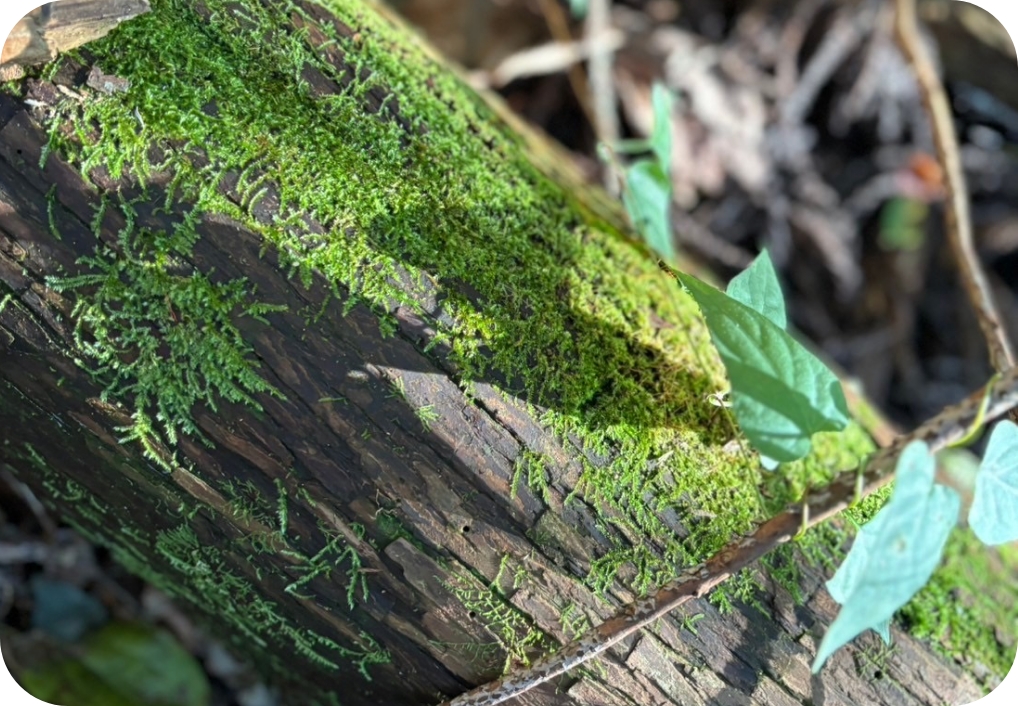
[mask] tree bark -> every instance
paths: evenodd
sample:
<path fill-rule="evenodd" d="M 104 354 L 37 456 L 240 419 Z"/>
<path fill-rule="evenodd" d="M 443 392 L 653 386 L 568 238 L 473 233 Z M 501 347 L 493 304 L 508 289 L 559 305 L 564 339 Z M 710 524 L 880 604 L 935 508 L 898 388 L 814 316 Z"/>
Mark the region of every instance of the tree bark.
<path fill-rule="evenodd" d="M 33 10 L 18 23 L 5 40 L 0 57 L 0 68 L 13 64 L 21 65 L 38 64 L 54 60 L 60 52 L 65 52 L 103 36 L 120 23 L 148 11 L 149 7 L 146 0 L 62 0 L 58 3 L 48 3 Z"/>
<path fill-rule="evenodd" d="M 563 166 L 567 160 L 496 106 L 474 95 L 382 8 L 357 1 L 155 0 L 151 12 L 97 43 L 0 94 L 0 419 L 4 463 L 79 530 L 110 549 L 122 564 L 190 606 L 285 691 L 287 703 L 431 705 L 554 647 L 686 564 L 701 560 L 795 494 L 795 483 L 762 478 L 723 415 L 706 400 L 724 381 L 694 307 L 624 233 L 619 213 Z M 788 554 L 774 561 L 791 583 L 760 567 L 757 589 L 728 594 L 735 607 L 724 615 L 706 600 L 618 647 L 595 667 L 515 699 L 520 704 L 965 703 L 982 693 L 972 676 L 900 630 L 893 655 L 875 655 L 872 640 L 838 654 L 819 678 L 808 675 L 818 636 L 837 608 L 820 588 L 824 570 Z M 869 448 L 862 432 L 853 430 L 828 443 L 795 475 L 800 483 Z"/>

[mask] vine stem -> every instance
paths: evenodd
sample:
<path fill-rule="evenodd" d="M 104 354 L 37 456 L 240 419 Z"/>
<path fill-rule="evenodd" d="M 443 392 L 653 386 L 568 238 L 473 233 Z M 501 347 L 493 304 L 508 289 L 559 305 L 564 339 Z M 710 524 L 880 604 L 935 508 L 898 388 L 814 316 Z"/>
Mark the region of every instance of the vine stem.
<path fill-rule="evenodd" d="M 934 452 L 965 439 L 974 427 L 1001 417 L 1018 407 L 1018 367 L 1012 367 L 958 404 L 945 410 L 906 435 L 900 436 L 889 446 L 876 452 L 857 468 L 840 473 L 828 486 L 811 492 L 801 501 L 759 525 L 752 534 L 733 540 L 709 560 L 685 571 L 652 595 L 631 603 L 614 616 L 526 668 L 510 674 L 444 702 L 439 706 L 492 706 L 519 695 L 603 653 L 613 646 L 691 599 L 700 597 L 777 546 L 794 538 L 802 529 L 816 525 L 848 507 L 860 497 L 871 494 L 890 481 L 899 455 L 908 444 L 917 440 L 925 441 Z"/>
<path fill-rule="evenodd" d="M 916 0 L 895 0 L 896 18 L 895 27 L 899 45 L 911 64 L 931 123 L 938 160 L 942 170 L 945 192 L 944 215 L 947 237 L 958 265 L 964 289 L 974 309 L 988 347 L 991 364 L 996 371 L 1001 372 L 1015 365 L 1014 351 L 1004 328 L 974 244 L 968 197 L 959 147 L 949 102 L 928 50 L 920 34 L 916 13 Z"/>

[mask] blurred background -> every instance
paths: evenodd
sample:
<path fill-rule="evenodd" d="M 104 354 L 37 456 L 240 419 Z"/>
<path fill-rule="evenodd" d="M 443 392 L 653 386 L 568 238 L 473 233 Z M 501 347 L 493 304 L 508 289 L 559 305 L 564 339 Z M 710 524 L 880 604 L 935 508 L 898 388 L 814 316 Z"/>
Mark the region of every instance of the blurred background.
<path fill-rule="evenodd" d="M 650 86 L 659 81 L 675 95 L 671 124 L 674 240 L 677 247 L 726 280 L 767 247 L 783 280 L 792 325 L 859 381 L 869 398 L 904 429 L 912 427 L 980 386 L 992 373 L 979 327 L 959 284 L 941 224 L 943 190 L 929 123 L 912 72 L 895 43 L 891 3 L 884 0 L 394 0 L 390 3 L 461 70 L 472 86 L 499 94 L 512 110 L 563 147 L 587 179 L 619 194 L 619 173 L 599 158 L 598 146 L 650 135 L 654 122 Z M 153 663 L 136 667 L 139 684 L 169 673 L 164 690 L 184 696 L 166 703 L 271 706 L 277 699 L 253 674 L 210 640 L 160 594 L 119 570 L 105 554 L 54 523 L 34 497 L 8 474 L 0 474 L 0 630 L 8 667 L 29 666 L 40 680 L 37 656 L 105 625 L 109 673 L 127 673 L 117 653 L 153 651 Z M 950 96 L 968 184 L 978 250 L 1012 339 L 1018 340 L 1018 73 L 1014 45 L 1002 27 L 980 8 L 951 0 L 920 1 L 920 16 Z M 80 705 L 117 703 L 108 695 L 92 702 L 66 692 L 52 696 Z M 171 633 L 176 648 L 158 642 Z"/>
<path fill-rule="evenodd" d="M 928 120 L 910 67 L 895 44 L 892 4 L 882 0 L 570 0 L 394 0 L 393 5 L 452 60 L 464 66 L 473 85 L 497 91 L 512 109 L 567 148 L 589 179 L 617 191 L 617 180 L 597 157 L 597 143 L 650 135 L 653 123 L 651 82 L 660 81 L 676 95 L 671 125 L 675 243 L 725 279 L 736 273 L 767 246 L 782 275 L 793 325 L 862 383 L 868 396 L 905 428 L 913 426 L 982 384 L 991 373 L 976 320 L 957 284 L 956 270 L 944 239 L 941 210 L 942 188 Z M 1018 222 L 1014 208 L 1018 194 L 1018 69 L 1013 42 L 995 19 L 978 7 L 951 0 L 919 2 L 920 14 L 953 106 L 972 203 L 977 245 L 1013 340 L 1018 330 Z"/>

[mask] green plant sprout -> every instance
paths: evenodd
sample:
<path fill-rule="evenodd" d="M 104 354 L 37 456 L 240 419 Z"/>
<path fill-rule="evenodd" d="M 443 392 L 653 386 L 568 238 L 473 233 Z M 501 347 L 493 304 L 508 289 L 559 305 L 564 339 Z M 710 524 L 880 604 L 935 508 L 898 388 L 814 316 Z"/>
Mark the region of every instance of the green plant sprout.
<path fill-rule="evenodd" d="M 625 170 L 622 200 L 634 227 L 653 250 L 668 261 L 674 260 L 675 253 L 669 216 L 672 190 L 670 165 L 671 159 L 671 130 L 672 96 L 661 84 L 655 83 L 652 89 L 652 101 L 654 116 L 654 126 L 650 140 L 631 140 L 620 143 L 617 147 L 619 153 L 651 152 L 653 157 L 638 159 Z"/>
<path fill-rule="evenodd" d="M 745 271 L 732 280 L 727 292 L 721 292 L 693 277 L 661 264 L 694 298 L 704 314 L 711 337 L 727 370 L 731 386 L 732 407 L 739 425 L 751 443 L 760 453 L 764 467 L 773 470 L 779 463 L 793 461 L 808 455 L 812 437 L 816 432 L 844 430 L 849 421 L 847 404 L 838 379 L 823 363 L 788 334 L 784 302 L 773 266 L 766 249 Z"/>
<path fill-rule="evenodd" d="M 659 262 L 695 300 L 704 315 L 711 338 L 728 373 L 735 419 L 768 471 L 809 454 L 814 433 L 845 430 L 850 420 L 841 384 L 827 366 L 786 332 L 787 316 L 779 282 L 766 249 L 722 291 Z M 816 674 L 833 652 L 870 628 L 890 644 L 890 619 L 929 582 L 940 562 L 947 540 L 960 515 L 961 501 L 957 491 L 935 482 L 936 461 L 925 442 L 915 440 L 905 448 L 895 469 L 895 486 L 888 502 L 860 529 L 844 562 L 827 583 L 828 592 L 842 607 L 820 644 L 812 669 Z M 997 545 L 1018 539 L 1018 426 L 1005 420 L 995 426 L 982 463 L 974 473 L 955 473 L 955 480 L 975 493 L 967 521 L 983 544 Z M 667 257 L 672 253 L 661 245 L 660 223 L 666 224 L 670 197 L 657 177 L 668 176 L 661 152 L 668 139 L 659 135 L 655 124 L 655 161 L 639 162 L 627 172 L 627 191 L 623 201 L 636 228 L 654 250 Z M 967 445 L 982 432 L 988 401 L 987 397 L 963 436 L 953 446 Z M 864 464 L 860 464 L 855 500 L 861 497 Z M 803 527 L 808 524 L 808 507 L 803 508 Z"/>

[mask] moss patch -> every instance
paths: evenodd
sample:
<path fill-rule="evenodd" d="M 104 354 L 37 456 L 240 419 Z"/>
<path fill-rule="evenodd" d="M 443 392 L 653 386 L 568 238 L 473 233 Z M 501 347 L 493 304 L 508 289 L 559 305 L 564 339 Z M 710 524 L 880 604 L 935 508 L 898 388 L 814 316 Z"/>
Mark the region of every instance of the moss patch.
<path fill-rule="evenodd" d="M 101 399 L 126 402 L 134 412 L 124 440 L 139 440 L 149 458 L 169 470 L 169 461 L 155 449 L 158 442 L 175 446 L 180 432 L 203 439 L 191 416 L 192 407 L 201 402 L 215 412 L 220 398 L 262 409 L 253 396 L 260 393 L 280 394 L 257 374 L 250 350 L 231 319 L 235 314 L 260 318 L 279 307 L 250 302 L 244 279 L 214 283 L 206 274 L 194 271 L 185 261 L 197 236 L 193 219 L 184 219 L 170 232 L 152 232 L 135 227 L 132 204 L 122 201 L 118 206 L 127 223 L 119 233 L 116 251 L 104 245 L 97 246 L 96 254 L 77 261 L 89 271 L 78 276 L 49 278 L 48 284 L 57 291 L 78 293 L 72 315 L 75 321 L 75 342 L 87 368 L 105 385 Z M 97 238 L 109 202 L 104 198 L 92 224 Z"/>
<path fill-rule="evenodd" d="M 946 561 L 931 580 L 899 614 L 902 624 L 916 637 L 929 638 L 942 653 L 952 656 L 965 666 L 990 690 L 995 687 L 1015 663 L 1015 647 L 1018 642 L 1018 603 L 1015 586 L 1018 582 L 1018 548 L 1012 545 L 991 549 L 984 546 L 969 529 L 959 529 L 952 534 L 945 551 Z"/>

